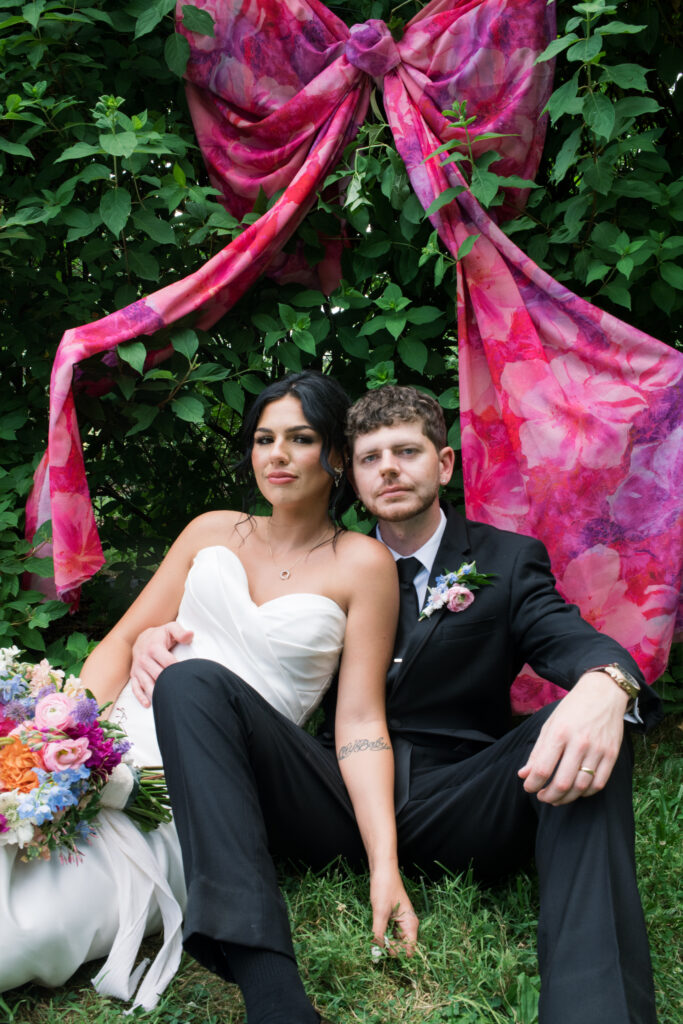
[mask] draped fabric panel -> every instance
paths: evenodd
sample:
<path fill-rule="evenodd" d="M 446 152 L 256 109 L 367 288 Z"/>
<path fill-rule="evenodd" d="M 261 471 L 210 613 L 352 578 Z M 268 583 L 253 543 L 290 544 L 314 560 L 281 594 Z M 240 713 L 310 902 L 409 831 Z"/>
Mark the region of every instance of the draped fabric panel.
<path fill-rule="evenodd" d="M 532 179 L 539 162 L 545 127 L 541 113 L 551 89 L 549 63 L 534 66 L 534 59 L 554 35 L 553 8 L 543 0 L 432 0 L 409 22 L 401 39 L 394 40 L 383 22 L 373 19 L 349 29 L 317 0 L 202 0 L 216 22 L 215 38 L 189 34 L 188 100 L 210 177 L 235 217 L 250 211 L 261 188 L 269 196 L 285 190 L 272 209 L 193 275 L 95 323 L 65 333 L 53 369 L 48 453 L 39 467 L 28 511 L 29 530 L 52 515 L 56 589 L 65 597 L 95 572 L 103 560 L 89 498 L 72 394 L 73 369 L 81 359 L 189 316 L 202 328 L 214 324 L 263 271 L 297 274 L 296 258 L 277 255 L 312 204 L 327 175 L 364 118 L 373 83 L 383 90 L 386 113 L 416 194 L 425 208 L 446 188 L 463 182 L 456 167 L 428 155 L 449 138 L 464 141 L 442 111 L 464 100 L 477 119 L 470 132 L 499 131 L 507 137 L 477 144 L 476 153 L 490 147 L 502 154 L 495 170 Z M 463 451 L 467 507 L 472 517 L 545 540 L 562 594 L 580 605 L 584 616 L 628 647 L 651 682 L 665 666 L 680 595 L 683 469 L 681 407 L 682 355 L 578 298 L 531 263 L 467 191 L 431 217 L 443 241 L 454 255 L 469 234 L 479 235 L 470 254 L 458 263 L 458 321 Z M 513 693 L 516 710 L 530 710 L 555 697 L 554 688 L 526 671 Z M 328 292 L 337 284 L 338 261 L 331 245 L 319 282 Z M 524 192 L 509 189 L 499 220 L 523 206 Z"/>

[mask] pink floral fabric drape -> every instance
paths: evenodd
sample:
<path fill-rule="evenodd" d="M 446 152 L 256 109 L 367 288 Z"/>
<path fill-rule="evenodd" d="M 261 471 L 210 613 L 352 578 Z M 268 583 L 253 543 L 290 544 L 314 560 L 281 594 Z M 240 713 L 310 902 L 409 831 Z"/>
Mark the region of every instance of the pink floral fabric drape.
<path fill-rule="evenodd" d="M 87 487 L 72 394 L 73 370 L 80 360 L 191 315 L 202 328 L 214 324 L 261 273 L 294 274 L 300 268 L 285 264 L 280 250 L 305 215 L 327 175 L 364 118 L 373 83 L 383 90 L 385 110 L 415 191 L 425 208 L 448 186 L 460 183 L 455 166 L 424 158 L 457 133 L 440 112 L 465 98 L 477 130 L 509 133 L 491 144 L 501 152 L 500 173 L 534 177 L 545 133 L 541 113 L 550 91 L 550 67 L 533 61 L 554 35 L 553 8 L 543 0 L 433 0 L 410 22 L 397 42 L 377 19 L 348 28 L 318 0 L 202 0 L 216 22 L 215 38 L 188 34 L 192 53 L 187 72 L 189 104 L 209 173 L 229 209 L 238 216 L 250 209 L 261 187 L 269 195 L 285 190 L 272 209 L 196 273 L 104 319 L 64 334 L 53 368 L 48 451 L 38 470 L 28 512 L 29 529 L 52 517 L 57 590 L 66 597 L 99 568 L 102 558 Z M 579 604 L 584 615 L 631 650 L 651 682 L 665 665 L 680 594 L 683 458 L 680 392 L 683 356 L 578 298 L 544 274 L 504 234 L 467 191 L 431 217 L 445 244 L 453 254 L 470 233 L 480 236 L 457 269 L 463 451 L 468 512 L 472 517 L 545 540 L 563 596 Z M 554 688 L 527 671 L 514 687 L 516 710 L 529 710 L 555 697 Z M 319 274 L 320 286 L 330 291 L 337 282 L 338 256 L 332 244 Z M 523 204 L 523 194 L 510 192 L 506 213 Z"/>

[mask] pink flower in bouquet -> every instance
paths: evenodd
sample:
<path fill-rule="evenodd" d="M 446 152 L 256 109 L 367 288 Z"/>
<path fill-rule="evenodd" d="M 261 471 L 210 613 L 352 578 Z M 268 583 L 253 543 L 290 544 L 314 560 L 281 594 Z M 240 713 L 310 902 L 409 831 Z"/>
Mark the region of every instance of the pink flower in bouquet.
<path fill-rule="evenodd" d="M 91 755 L 87 738 L 83 737 L 78 739 L 66 739 L 56 742 L 49 742 L 42 751 L 45 767 L 50 771 L 58 771 L 68 768 L 75 768 L 85 763 Z"/>
<path fill-rule="evenodd" d="M 34 716 L 34 724 L 37 729 L 62 730 L 73 723 L 72 716 L 74 702 L 71 698 L 61 693 L 51 693 L 39 700 L 36 705 Z"/>
<path fill-rule="evenodd" d="M 448 610 L 452 612 L 459 612 L 467 608 L 474 600 L 474 594 L 466 587 L 459 584 L 455 584 L 450 587 L 446 596 L 446 602 Z"/>
<path fill-rule="evenodd" d="M 1 705 L 0 708 L 0 737 L 6 736 L 14 729 L 16 722 L 6 716 Z"/>

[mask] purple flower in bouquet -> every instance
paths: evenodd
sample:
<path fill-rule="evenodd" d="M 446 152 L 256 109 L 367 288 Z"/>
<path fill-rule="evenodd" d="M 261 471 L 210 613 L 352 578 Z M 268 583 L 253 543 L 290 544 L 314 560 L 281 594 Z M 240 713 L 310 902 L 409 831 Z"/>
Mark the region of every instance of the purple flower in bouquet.
<path fill-rule="evenodd" d="M 86 697 L 78 701 L 72 715 L 74 724 L 89 727 L 95 723 L 99 714 L 99 709 L 97 701 L 93 698 Z"/>
<path fill-rule="evenodd" d="M 95 775 L 104 780 L 120 762 L 123 754 L 131 747 L 128 742 L 119 742 L 115 739 L 106 737 L 98 723 L 94 722 L 90 725 L 78 725 L 69 730 L 71 736 L 75 738 L 86 738 L 90 749 L 90 756 L 85 762 L 85 766 Z"/>
<path fill-rule="evenodd" d="M 0 813 L 0 833 L 3 833 L 9 831 L 9 827 L 7 819 L 4 814 Z"/>

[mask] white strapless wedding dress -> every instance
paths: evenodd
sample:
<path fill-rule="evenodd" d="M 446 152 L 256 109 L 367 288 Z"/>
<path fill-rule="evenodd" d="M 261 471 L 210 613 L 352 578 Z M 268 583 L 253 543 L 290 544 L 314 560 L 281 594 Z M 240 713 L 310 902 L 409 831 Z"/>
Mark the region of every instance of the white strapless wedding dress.
<path fill-rule="evenodd" d="M 135 1005 L 152 1008 L 176 971 L 181 953 L 181 919 L 185 896 L 180 850 L 173 824 L 163 825 L 151 833 L 141 833 L 121 811 L 104 811 L 97 820 L 98 836 L 85 848 L 81 864 L 62 863 L 54 853 L 50 861 L 21 862 L 16 847 L 0 847 L 0 992 L 31 981 L 50 986 L 62 985 L 84 962 L 110 954 L 93 982 L 99 993 L 132 999 L 147 964 L 132 970 L 142 937 L 164 929 L 164 943 L 135 993 Z M 302 725 L 321 700 L 335 672 L 342 647 L 346 621 L 342 608 L 322 594 L 290 593 L 257 606 L 251 599 L 246 574 L 238 557 L 227 547 L 215 546 L 199 550 L 187 578 L 177 621 L 195 633 L 192 644 L 175 647 L 177 658 L 208 658 L 233 670 L 283 714 Z M 161 764 L 151 711 L 139 704 L 127 684 L 111 715 L 127 729 L 137 764 Z"/>

